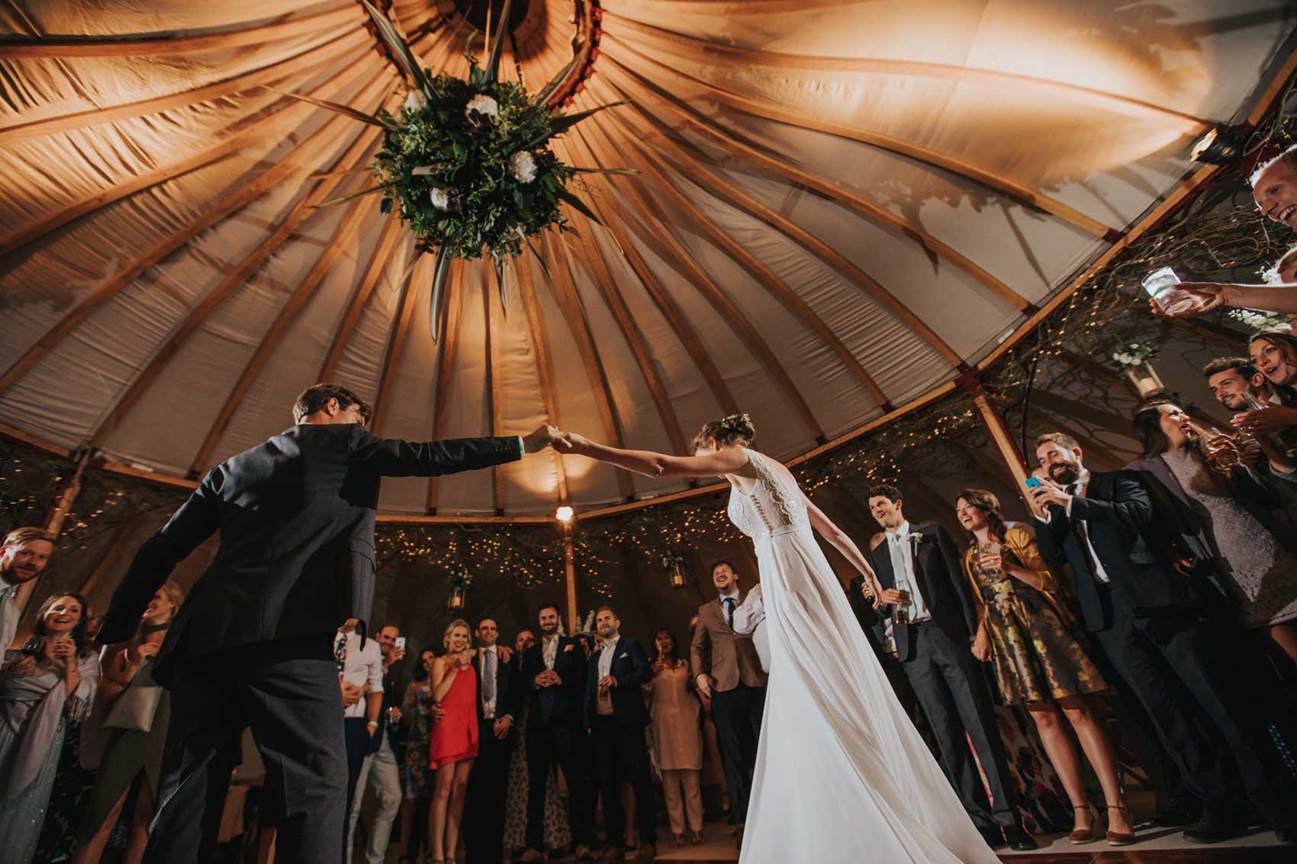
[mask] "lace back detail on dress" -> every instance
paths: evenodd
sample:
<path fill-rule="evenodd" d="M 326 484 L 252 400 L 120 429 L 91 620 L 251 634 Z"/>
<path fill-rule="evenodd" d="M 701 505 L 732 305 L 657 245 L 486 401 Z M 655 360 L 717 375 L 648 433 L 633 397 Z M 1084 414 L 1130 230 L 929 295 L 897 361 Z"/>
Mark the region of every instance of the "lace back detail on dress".
<path fill-rule="evenodd" d="M 736 485 L 732 492 L 728 511 L 731 521 L 746 535 L 755 538 L 784 529 L 808 526 L 809 522 L 803 497 L 796 483 L 774 468 L 763 454 L 750 450 L 744 450 L 756 473 L 756 484 L 750 492 L 744 492 Z"/>

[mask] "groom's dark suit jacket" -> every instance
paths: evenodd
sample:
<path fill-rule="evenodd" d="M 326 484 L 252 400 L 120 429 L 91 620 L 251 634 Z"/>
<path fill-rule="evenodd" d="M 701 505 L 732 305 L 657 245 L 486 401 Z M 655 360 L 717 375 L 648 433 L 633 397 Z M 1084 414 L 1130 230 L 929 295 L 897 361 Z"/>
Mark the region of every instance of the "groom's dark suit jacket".
<path fill-rule="evenodd" d="M 947 531 L 936 523 L 910 523 L 910 537 L 903 542 L 912 543 L 914 567 L 919 590 L 935 624 L 953 641 L 961 644 L 970 643 L 978 623 L 977 611 L 964 579 L 959 552 Z M 869 559 L 883 588 L 895 588 L 896 582 L 887 539 L 869 552 Z M 911 624 L 897 624 L 893 632 L 899 660 L 905 661 L 912 658 Z M 875 636 L 881 644 L 883 638 L 884 622 L 881 616 L 874 616 L 872 623 Z"/>
<path fill-rule="evenodd" d="M 236 646 L 296 637 L 332 634 L 346 618 L 369 619 L 374 582 L 374 526 L 382 476 L 429 476 L 490 466 L 522 458 L 518 437 L 470 439 L 417 443 L 375 437 L 358 424 L 316 425 L 297 425 L 215 466 L 171 519 L 141 547 L 112 599 L 98 638 L 102 645 L 123 641 L 133 636 L 146 605 L 177 564 L 217 530 L 221 543 L 211 564 L 193 588 L 166 637 L 154 677 L 165 679 L 165 658 L 200 655 Z"/>

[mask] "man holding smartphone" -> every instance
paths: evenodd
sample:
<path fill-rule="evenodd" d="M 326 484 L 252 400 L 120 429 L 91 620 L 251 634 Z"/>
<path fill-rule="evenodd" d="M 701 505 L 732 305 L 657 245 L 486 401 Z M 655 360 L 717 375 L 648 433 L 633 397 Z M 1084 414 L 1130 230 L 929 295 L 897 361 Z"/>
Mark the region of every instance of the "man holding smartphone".
<path fill-rule="evenodd" d="M 347 862 L 352 861 L 357 825 L 368 784 L 374 784 L 378 807 L 367 835 L 365 864 L 382 864 L 385 860 L 393 823 L 399 812 L 401 800 L 400 769 L 403 759 L 401 742 L 396 739 L 399 732 L 400 708 L 392 666 L 404 658 L 405 639 L 395 625 L 386 625 L 379 630 L 376 638 L 382 657 L 383 692 L 378 724 L 360 772 L 351 804 L 348 835 L 351 841 L 347 849 Z"/>

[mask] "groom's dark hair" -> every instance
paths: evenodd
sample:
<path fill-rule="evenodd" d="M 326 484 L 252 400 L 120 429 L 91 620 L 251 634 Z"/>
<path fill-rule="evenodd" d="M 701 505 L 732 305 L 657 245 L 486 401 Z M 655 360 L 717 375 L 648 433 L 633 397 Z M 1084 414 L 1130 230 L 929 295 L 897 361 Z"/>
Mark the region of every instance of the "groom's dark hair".
<path fill-rule="evenodd" d="M 714 574 L 716 569 L 722 566 L 727 566 L 737 576 L 739 572 L 738 568 L 731 562 L 729 560 L 721 559 L 712 563 L 709 570 L 710 573 Z"/>
<path fill-rule="evenodd" d="M 903 496 L 898 488 L 889 484 L 882 484 L 872 487 L 867 498 L 878 497 L 884 497 L 894 503 L 903 502 Z"/>

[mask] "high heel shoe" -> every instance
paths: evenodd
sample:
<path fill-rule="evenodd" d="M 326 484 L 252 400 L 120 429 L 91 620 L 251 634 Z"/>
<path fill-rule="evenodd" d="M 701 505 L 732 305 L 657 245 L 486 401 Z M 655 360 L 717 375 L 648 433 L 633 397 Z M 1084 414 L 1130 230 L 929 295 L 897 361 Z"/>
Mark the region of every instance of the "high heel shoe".
<path fill-rule="evenodd" d="M 1112 846 L 1124 846 L 1131 845 L 1136 842 L 1136 836 L 1133 831 L 1128 831 L 1122 832 L 1114 831 L 1109 828 L 1106 833 L 1106 839 L 1108 844 Z M 1106 809 L 1110 811 L 1116 810 L 1123 815 L 1128 823 L 1131 823 L 1132 817 L 1128 808 L 1124 804 L 1120 805 L 1108 805 Z"/>
<path fill-rule="evenodd" d="M 1099 826 L 1099 814 L 1092 804 L 1088 803 L 1082 805 L 1074 805 L 1074 811 L 1086 811 L 1091 815 L 1089 828 L 1081 829 L 1073 829 L 1068 836 L 1068 842 L 1073 845 L 1082 845 L 1095 842 L 1100 839 Z"/>

